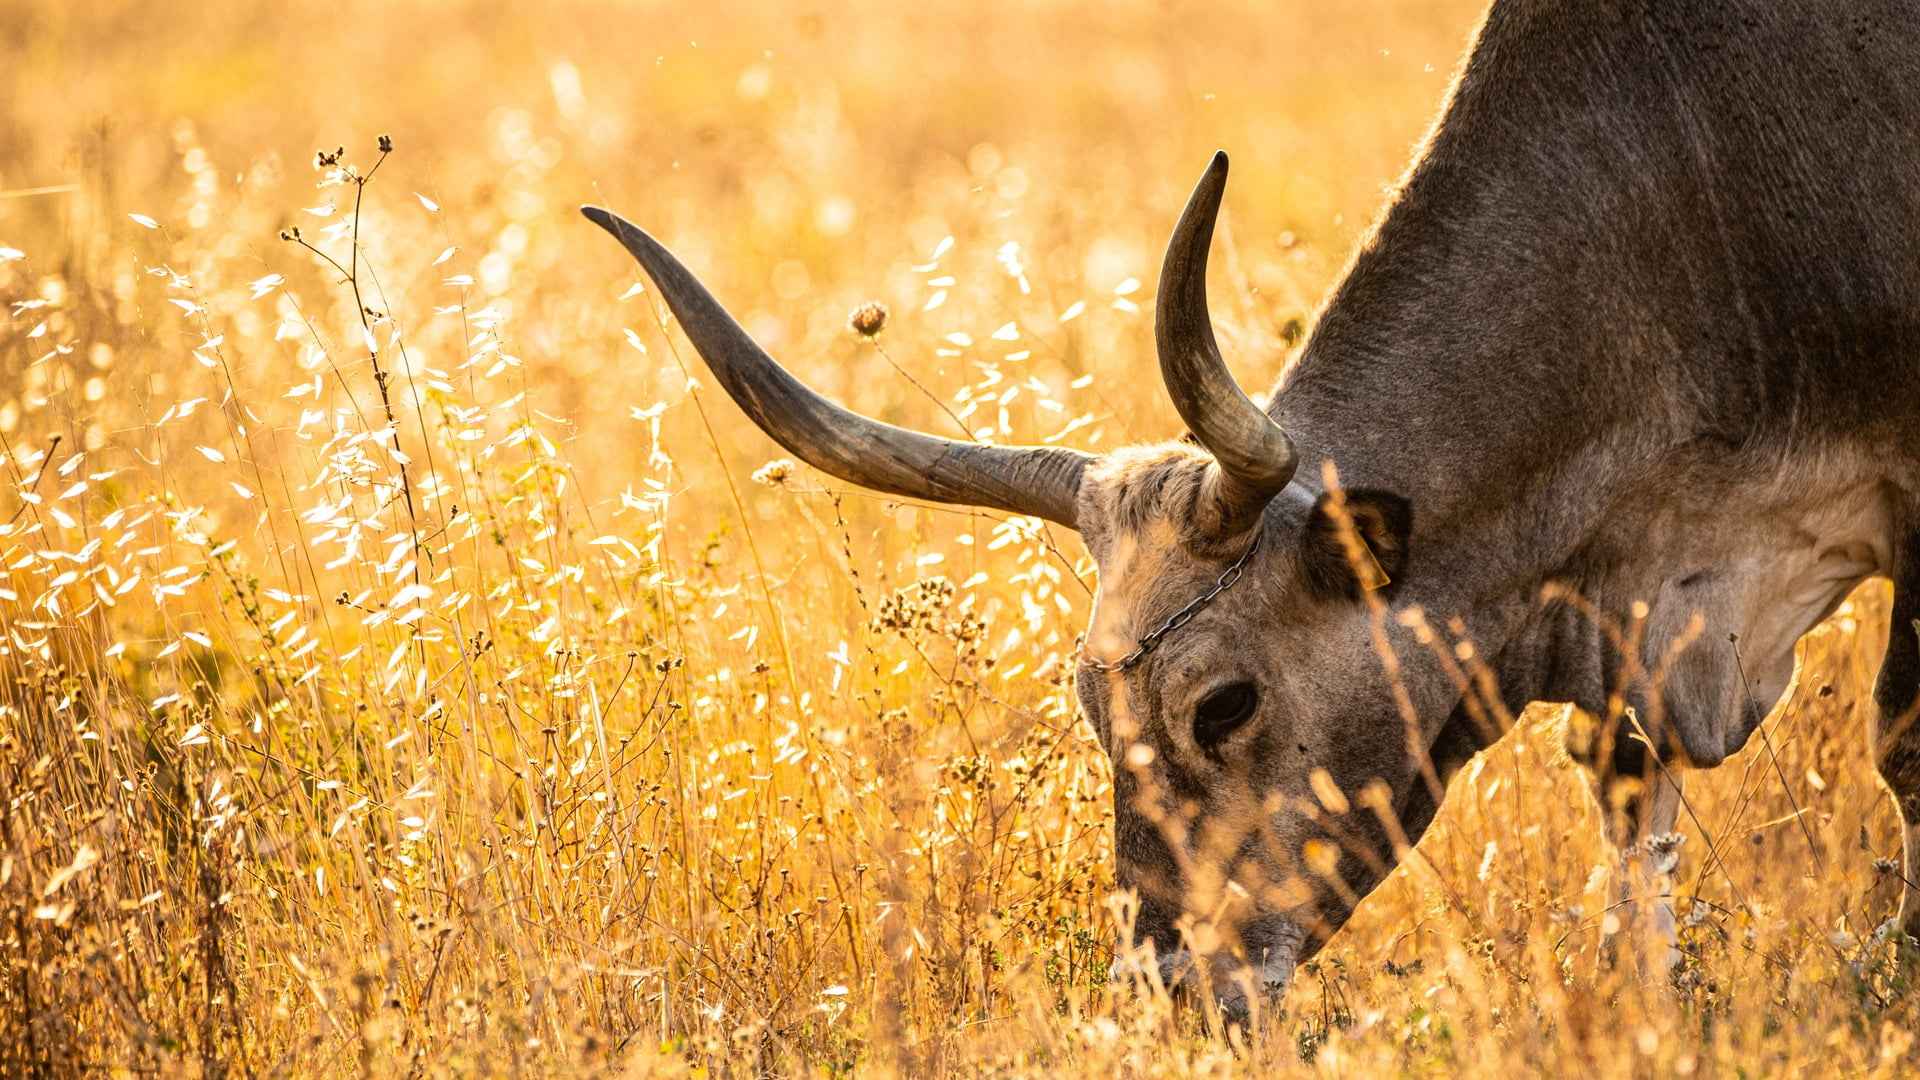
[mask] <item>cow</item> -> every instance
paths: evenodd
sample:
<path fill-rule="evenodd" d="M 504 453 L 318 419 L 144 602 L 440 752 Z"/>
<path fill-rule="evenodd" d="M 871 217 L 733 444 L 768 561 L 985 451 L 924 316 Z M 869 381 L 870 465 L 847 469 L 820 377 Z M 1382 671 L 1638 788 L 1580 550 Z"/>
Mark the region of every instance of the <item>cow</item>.
<path fill-rule="evenodd" d="M 1205 270 L 1228 167 L 1216 154 L 1173 229 L 1158 284 L 1154 337 L 1163 383 L 1190 437 L 1093 456 L 1063 447 L 1014 447 L 935 438 L 854 415 L 808 389 L 760 349 L 691 273 L 651 236 L 604 209 L 583 208 L 639 261 L 713 374 L 750 418 L 790 452 L 839 479 L 902 497 L 1031 515 L 1078 531 L 1098 570 L 1098 588 L 1076 673 L 1081 709 L 1113 759 L 1115 878 L 1138 895 L 1133 930 L 1170 980 L 1187 979 L 1233 1009 L 1278 993 L 1424 831 L 1452 775 L 1531 702 L 1568 703 L 1598 724 L 1583 748 L 1612 842 L 1644 876 L 1654 849 L 1669 858 L 1683 775 L 1737 752 L 1793 683 L 1796 642 L 1867 577 L 1892 580 L 1891 636 L 1873 694 L 1872 753 L 1904 821 L 1905 886 L 1889 929 L 1920 934 L 1920 623 L 1920 5 L 1904 0 L 1494 0 L 1411 167 L 1314 321 L 1301 352 L 1261 408 L 1232 379 L 1209 323 Z"/>

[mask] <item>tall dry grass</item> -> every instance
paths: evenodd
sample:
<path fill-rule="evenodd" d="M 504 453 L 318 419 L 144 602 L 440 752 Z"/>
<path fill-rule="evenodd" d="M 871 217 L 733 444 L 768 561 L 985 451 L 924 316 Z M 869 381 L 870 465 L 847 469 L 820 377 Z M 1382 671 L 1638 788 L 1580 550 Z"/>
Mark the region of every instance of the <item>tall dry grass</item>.
<path fill-rule="evenodd" d="M 988 515 L 898 504 L 787 464 L 712 386 L 621 252 L 572 213 L 579 201 L 609 202 L 669 239 L 769 346 L 825 391 L 868 413 L 931 430 L 1099 448 L 1177 431 L 1152 379 L 1147 315 L 1159 244 L 1205 152 L 1229 146 L 1237 164 L 1215 310 L 1245 382 L 1268 382 L 1432 113 L 1478 4 L 1160 6 L 1062 3 L 1010 10 L 755 6 L 204 4 L 192 12 L 24 1 L 0 9 L 0 300 L 0 1063 L 0 1074 L 1178 1074 L 1310 1067 L 1339 1074 L 1509 1072 L 1594 1075 L 1896 1073 L 1913 1065 L 1914 996 L 1871 930 L 1891 911 L 1897 817 L 1865 760 L 1862 712 L 1885 628 L 1885 593 L 1870 587 L 1811 637 L 1795 700 L 1748 752 L 1692 785 L 1677 880 L 1689 957 L 1675 989 L 1647 988 L 1603 960 L 1612 891 L 1595 813 L 1544 712 L 1465 770 L 1433 831 L 1251 1036 L 1221 1043 L 1162 998 L 1111 988 L 1108 762 L 1073 712 L 1068 658 L 1088 605 L 1092 569 L 1072 537 Z M 871 299 L 892 312 L 877 342 L 848 333 L 845 313 Z"/>

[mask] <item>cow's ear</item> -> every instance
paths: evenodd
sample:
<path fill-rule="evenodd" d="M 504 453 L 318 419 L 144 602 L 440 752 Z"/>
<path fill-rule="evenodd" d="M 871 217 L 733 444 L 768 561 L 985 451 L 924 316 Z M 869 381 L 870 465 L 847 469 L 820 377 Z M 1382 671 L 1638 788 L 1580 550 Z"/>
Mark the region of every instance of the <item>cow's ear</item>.
<path fill-rule="evenodd" d="M 1398 495 L 1373 489 L 1351 489 L 1338 494 L 1326 493 L 1318 497 L 1308 520 L 1302 553 L 1308 584 L 1324 596 L 1357 599 L 1369 590 L 1390 590 L 1406 566 L 1412 521 L 1411 503 Z"/>

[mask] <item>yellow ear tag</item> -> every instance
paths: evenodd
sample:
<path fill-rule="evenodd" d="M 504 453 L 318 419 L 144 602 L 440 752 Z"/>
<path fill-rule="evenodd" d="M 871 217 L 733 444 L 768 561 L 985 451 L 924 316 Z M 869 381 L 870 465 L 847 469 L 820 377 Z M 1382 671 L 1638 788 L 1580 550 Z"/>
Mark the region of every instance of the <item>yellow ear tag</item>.
<path fill-rule="evenodd" d="M 1390 578 L 1371 549 L 1362 544 L 1360 547 L 1364 561 L 1362 587 L 1369 592 L 1380 590 L 1392 582 Z"/>

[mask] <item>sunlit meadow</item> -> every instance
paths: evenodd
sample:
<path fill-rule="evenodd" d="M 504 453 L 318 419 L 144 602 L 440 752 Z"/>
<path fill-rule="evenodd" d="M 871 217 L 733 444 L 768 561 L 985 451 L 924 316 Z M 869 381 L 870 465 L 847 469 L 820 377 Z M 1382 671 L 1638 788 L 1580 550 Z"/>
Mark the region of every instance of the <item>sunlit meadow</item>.
<path fill-rule="evenodd" d="M 771 350 L 823 391 L 871 415 L 949 435 L 1102 448 L 1179 433 L 1152 370 L 1150 311 L 1161 242 L 1209 151 L 1225 146 L 1237 162 L 1212 290 L 1220 334 L 1246 385 L 1269 386 L 1418 142 L 1480 11 L 1478 0 L 1192 5 L 422 4 L 13 2 L 0 7 L 0 1067 L 0 1075 L 906 1074 L 1539 1073 L 1562 1075 L 1897 1073 L 1914 1066 L 1914 995 L 1872 930 L 1893 910 L 1897 815 L 1866 760 L 1864 701 L 1885 635 L 1884 588 L 1868 587 L 1810 638 L 1795 698 L 1743 755 L 1692 783 L 1674 877 L 1687 957 L 1672 986 L 1645 986 L 1603 946 L 1618 926 L 1608 855 L 1556 711 L 1538 710 L 1463 773 L 1432 832 L 1254 1030 L 1223 1040 L 1149 986 L 1112 982 L 1109 763 L 1073 710 L 1071 658 L 1095 580 L 1076 538 L 1028 520 L 898 503 L 790 463 L 714 386 L 628 258 L 574 208 L 607 203 L 670 242 Z M 885 305 L 877 336 L 849 329 L 850 310 Z"/>

